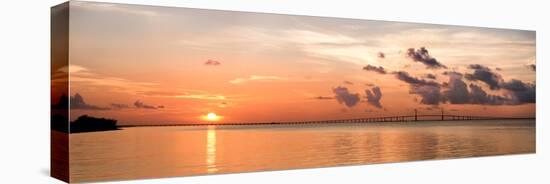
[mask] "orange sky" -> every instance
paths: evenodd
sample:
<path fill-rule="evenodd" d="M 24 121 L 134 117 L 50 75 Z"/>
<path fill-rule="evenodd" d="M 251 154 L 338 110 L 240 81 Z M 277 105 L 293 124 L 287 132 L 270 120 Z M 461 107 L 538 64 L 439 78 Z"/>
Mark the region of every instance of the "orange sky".
<path fill-rule="evenodd" d="M 450 114 L 527 117 L 535 117 L 535 70 L 535 32 L 527 31 L 373 21 L 250 13 L 81 2 L 71 2 L 69 66 L 54 69 L 55 73 L 68 73 L 70 77 L 71 120 L 83 114 L 117 119 L 121 124 L 162 123 L 192 123 L 208 121 L 201 117 L 211 112 L 220 115 L 219 122 L 259 122 L 337 119 L 412 114 L 415 108 L 424 114 L 438 114 L 441 107 Z M 78 93 L 83 100 L 73 98 Z M 376 94 L 378 88 L 382 96 Z"/>

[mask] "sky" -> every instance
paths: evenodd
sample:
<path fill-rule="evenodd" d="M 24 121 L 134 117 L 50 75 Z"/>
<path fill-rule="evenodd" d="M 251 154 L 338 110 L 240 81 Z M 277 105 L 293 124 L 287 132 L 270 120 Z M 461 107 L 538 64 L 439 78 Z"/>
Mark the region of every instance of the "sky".
<path fill-rule="evenodd" d="M 122 124 L 200 123 L 299 121 L 357 118 L 413 114 L 416 108 L 420 114 L 439 114 L 443 109 L 447 114 L 510 117 L 535 117 L 536 33 L 532 31 L 378 21 L 209 10 L 113 4 L 72 1 L 70 12 L 69 66 L 57 67 L 52 75 L 68 75 L 70 82 L 70 115 L 73 120 L 82 115 L 117 119 Z M 216 113 L 215 118 L 208 118 L 208 113 Z"/>

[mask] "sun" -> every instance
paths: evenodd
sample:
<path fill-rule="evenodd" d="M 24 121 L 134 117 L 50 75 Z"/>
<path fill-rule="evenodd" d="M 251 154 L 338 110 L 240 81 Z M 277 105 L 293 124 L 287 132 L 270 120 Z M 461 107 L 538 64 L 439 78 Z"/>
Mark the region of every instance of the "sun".
<path fill-rule="evenodd" d="M 216 121 L 220 120 L 221 116 L 219 116 L 216 114 L 212 112 L 208 113 L 207 115 L 203 116 L 204 119 L 208 121 Z"/>

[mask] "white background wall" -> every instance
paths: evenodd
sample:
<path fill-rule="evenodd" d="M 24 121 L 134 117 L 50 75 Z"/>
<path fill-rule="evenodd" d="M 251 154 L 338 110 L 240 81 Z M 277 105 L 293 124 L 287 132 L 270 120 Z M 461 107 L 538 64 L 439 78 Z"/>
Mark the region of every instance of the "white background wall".
<path fill-rule="evenodd" d="M 546 5 L 547 1 L 523 0 L 510 1 L 498 0 L 468 0 L 452 1 L 430 0 L 377 0 L 369 1 L 335 0 L 312 1 L 300 0 L 222 0 L 218 2 L 211 0 L 192 0 L 184 1 L 162 0 L 111 0 L 110 2 L 131 3 L 231 10 L 353 18 L 447 24 L 537 30 L 537 36 L 537 120 L 537 154 L 462 159 L 439 161 L 425 161 L 402 163 L 300 170 L 235 174 L 132 181 L 127 181 L 119 183 L 295 183 L 496 183 L 548 183 L 550 170 L 549 129 L 549 98 L 544 98 L 543 94 L 548 94 L 550 89 L 546 80 L 550 69 L 545 62 L 549 56 L 544 50 L 548 51 L 550 28 L 550 6 Z M 49 27 L 50 12 L 49 7 L 62 2 L 61 0 L 38 0 L 34 1 L 0 1 L 0 142 L 0 183 L 56 183 L 60 181 L 49 178 Z"/>

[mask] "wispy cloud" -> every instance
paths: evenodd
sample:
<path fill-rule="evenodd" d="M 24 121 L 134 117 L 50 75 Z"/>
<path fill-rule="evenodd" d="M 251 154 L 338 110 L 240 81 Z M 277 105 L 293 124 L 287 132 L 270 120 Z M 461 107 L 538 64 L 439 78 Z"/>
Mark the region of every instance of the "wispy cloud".
<path fill-rule="evenodd" d="M 139 100 L 138 100 L 134 102 L 134 106 L 139 109 L 160 109 L 165 107 L 161 105 L 152 105 L 146 104 L 143 102 Z"/>
<path fill-rule="evenodd" d="M 144 9 L 139 7 L 128 5 L 106 3 L 84 2 L 82 1 L 73 1 L 72 3 L 71 1 L 71 6 L 82 8 L 86 8 L 86 9 L 94 11 L 113 12 L 128 14 L 135 15 L 146 16 L 150 17 L 159 15 L 158 11 L 153 11 Z M 127 7 L 130 6 L 132 7 Z"/>
<path fill-rule="evenodd" d="M 151 97 L 170 98 L 192 99 L 203 100 L 223 100 L 227 99 L 227 97 L 223 95 L 219 94 L 212 94 L 204 91 L 196 90 L 186 90 L 180 89 L 182 90 L 168 91 L 141 91 L 137 93 L 140 95 Z"/>
<path fill-rule="evenodd" d="M 69 73 L 75 73 L 87 71 L 87 69 L 81 66 L 72 64 L 71 65 L 62 67 L 57 70 L 58 72 Z"/>
<path fill-rule="evenodd" d="M 229 83 L 236 84 L 240 84 L 252 81 L 276 81 L 285 80 L 287 79 L 283 77 L 273 76 L 255 75 L 251 75 L 251 76 L 244 78 L 236 78 L 232 80 L 229 81 Z"/>
<path fill-rule="evenodd" d="M 102 75 L 92 72 L 84 67 L 78 66 L 76 70 L 70 69 L 70 81 L 76 83 L 84 83 L 88 85 L 95 86 L 102 86 L 109 87 L 109 89 L 129 93 L 134 93 L 134 94 L 138 91 L 149 91 L 154 89 L 158 84 L 150 82 L 140 82 L 126 79 L 117 77 L 107 76 Z"/>
<path fill-rule="evenodd" d="M 158 88 L 159 84 L 151 82 L 139 82 L 117 77 L 105 76 L 100 75 L 85 67 L 76 65 L 70 65 L 70 76 L 71 82 L 80 83 L 85 83 L 86 85 L 107 87 L 110 90 L 115 90 L 121 92 L 129 93 L 135 95 L 139 95 L 151 97 L 176 98 L 185 99 L 214 100 L 223 100 L 227 99 L 226 96 L 219 94 L 213 94 L 203 91 L 197 90 L 179 89 L 159 91 Z M 256 76 L 252 76 L 251 80 L 266 80 L 271 79 L 268 77 Z"/>
<path fill-rule="evenodd" d="M 221 62 L 214 60 L 208 59 L 210 60 L 208 60 L 203 64 L 208 65 L 214 66 L 221 65 Z"/>

